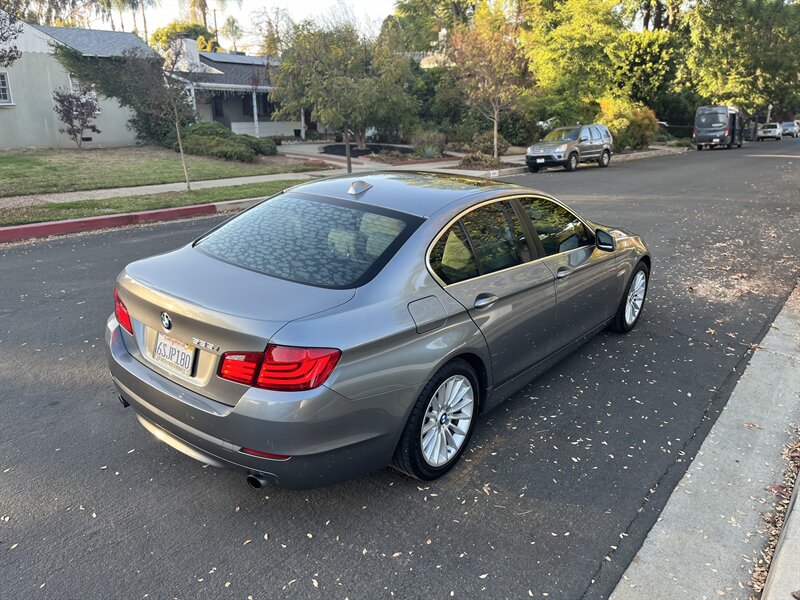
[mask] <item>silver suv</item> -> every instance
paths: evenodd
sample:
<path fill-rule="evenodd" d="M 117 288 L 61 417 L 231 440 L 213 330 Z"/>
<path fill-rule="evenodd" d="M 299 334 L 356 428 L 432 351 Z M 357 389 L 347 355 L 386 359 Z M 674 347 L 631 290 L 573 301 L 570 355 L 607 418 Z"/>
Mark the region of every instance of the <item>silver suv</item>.
<path fill-rule="evenodd" d="M 562 166 L 568 171 L 575 171 L 581 162 L 597 162 L 600 167 L 608 167 L 613 153 L 613 138 L 604 124 L 589 124 L 564 127 L 557 128 L 548 133 L 543 140 L 529 147 L 526 154 L 526 163 L 530 172 L 536 172 L 541 168 L 551 166 Z"/>

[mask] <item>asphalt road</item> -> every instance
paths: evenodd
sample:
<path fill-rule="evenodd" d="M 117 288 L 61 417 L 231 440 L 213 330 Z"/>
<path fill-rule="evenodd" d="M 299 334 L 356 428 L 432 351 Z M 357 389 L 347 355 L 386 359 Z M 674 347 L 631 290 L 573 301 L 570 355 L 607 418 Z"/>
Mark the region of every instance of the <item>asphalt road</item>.
<path fill-rule="evenodd" d="M 112 307 L 113 278 L 128 261 L 179 246 L 215 223 L 216 218 L 176 222 L 0 247 L 0 595 L 1 599 L 185 598 L 522 598 L 575 599 L 608 597 L 721 409 L 756 343 L 795 284 L 800 268 L 800 140 L 752 144 L 741 150 L 707 152 L 614 164 L 605 170 L 589 165 L 572 174 L 556 171 L 509 179 L 551 192 L 594 220 L 625 226 L 644 235 L 655 253 L 652 286 L 639 328 L 627 336 L 602 334 L 481 421 L 467 458 L 445 479 L 427 484 L 409 480 L 388 469 L 344 484 L 312 491 L 251 490 L 239 474 L 204 467 L 153 439 L 117 401 L 105 365 L 101 332 Z"/>

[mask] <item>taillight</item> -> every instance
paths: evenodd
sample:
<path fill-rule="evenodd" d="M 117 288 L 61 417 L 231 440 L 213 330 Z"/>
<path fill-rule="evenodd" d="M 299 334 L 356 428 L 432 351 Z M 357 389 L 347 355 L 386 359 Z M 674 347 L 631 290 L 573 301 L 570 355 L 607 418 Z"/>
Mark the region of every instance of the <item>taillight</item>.
<path fill-rule="evenodd" d="M 305 348 L 269 345 L 264 353 L 242 352 L 227 352 L 222 357 L 217 374 L 222 378 L 260 388 L 279 391 L 301 391 L 313 389 L 323 384 L 337 364 L 341 355 L 341 350 L 326 348 Z"/>
<path fill-rule="evenodd" d="M 230 352 L 223 354 L 219 369 L 219 376 L 225 379 L 249 385 L 252 385 L 256 372 L 263 357 L 263 353 L 243 352 Z"/>
<path fill-rule="evenodd" d="M 697 129 L 695 128 L 693 128 L 692 135 L 693 138 L 696 138 L 697 133 Z"/>
<path fill-rule="evenodd" d="M 116 288 L 114 289 L 115 308 L 115 316 L 120 326 L 132 335 L 132 326 L 130 316 L 126 307 L 120 297 Z"/>
<path fill-rule="evenodd" d="M 730 129 L 726 128 L 724 134 L 727 137 L 729 134 L 729 130 Z"/>

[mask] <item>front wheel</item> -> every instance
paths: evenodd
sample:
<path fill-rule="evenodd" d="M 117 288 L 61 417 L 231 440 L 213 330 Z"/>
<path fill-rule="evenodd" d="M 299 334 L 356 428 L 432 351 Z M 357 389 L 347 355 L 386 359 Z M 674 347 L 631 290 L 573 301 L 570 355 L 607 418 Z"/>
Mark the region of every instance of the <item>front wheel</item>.
<path fill-rule="evenodd" d="M 611 159 L 610 154 L 608 150 L 604 150 L 598 162 L 599 166 L 602 168 L 608 167 Z"/>
<path fill-rule="evenodd" d="M 529 172 L 534 173 L 538 173 L 539 171 L 539 167 L 537 166 L 528 166 L 528 168 Z"/>
<path fill-rule="evenodd" d="M 647 292 L 649 280 L 649 268 L 644 262 L 640 262 L 635 268 L 631 277 L 630 281 L 609 329 L 618 333 L 626 333 L 632 330 L 640 318 Z"/>
<path fill-rule="evenodd" d="M 455 464 L 468 445 L 474 429 L 474 423 L 480 400 L 480 393 L 476 373 L 469 363 L 461 359 L 454 359 L 438 370 L 424 388 L 411 411 L 392 460 L 393 467 L 411 477 L 424 480 L 433 480 L 447 473 Z"/>
<path fill-rule="evenodd" d="M 566 171 L 572 172 L 576 170 L 578 166 L 578 155 L 575 153 L 571 153 L 568 158 L 567 162 L 564 167 Z"/>

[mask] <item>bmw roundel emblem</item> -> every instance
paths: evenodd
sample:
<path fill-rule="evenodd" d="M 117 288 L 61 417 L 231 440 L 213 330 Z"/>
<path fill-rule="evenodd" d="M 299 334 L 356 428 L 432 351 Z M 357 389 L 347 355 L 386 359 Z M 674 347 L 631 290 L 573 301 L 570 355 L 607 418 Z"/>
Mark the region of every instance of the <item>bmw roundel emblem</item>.
<path fill-rule="evenodd" d="M 161 323 L 164 330 L 168 331 L 171 329 L 172 325 L 171 319 L 169 315 L 165 312 L 162 312 L 160 316 Z"/>

